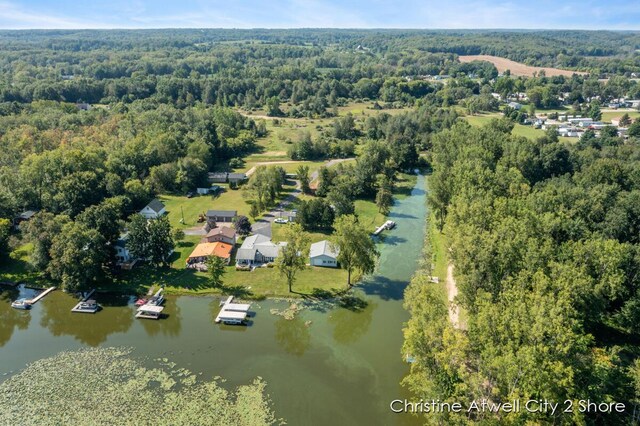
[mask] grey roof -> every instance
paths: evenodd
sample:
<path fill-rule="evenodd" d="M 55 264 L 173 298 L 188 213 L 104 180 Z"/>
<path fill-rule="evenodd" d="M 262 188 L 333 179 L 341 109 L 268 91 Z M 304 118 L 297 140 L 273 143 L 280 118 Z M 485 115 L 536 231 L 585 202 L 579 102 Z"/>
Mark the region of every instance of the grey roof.
<path fill-rule="evenodd" d="M 245 239 L 241 247 L 241 249 L 253 248 L 256 244 L 264 243 L 266 242 L 270 242 L 270 238 L 261 234 L 257 234 L 250 236 Z"/>
<path fill-rule="evenodd" d="M 321 241 L 312 244 L 310 250 L 310 259 L 318 256 L 325 255 L 333 258 L 337 258 L 339 251 L 339 247 L 332 247 L 332 243 L 326 240 Z"/>
<path fill-rule="evenodd" d="M 238 179 L 243 180 L 247 178 L 246 174 L 242 173 L 228 173 L 228 179 L 230 180 L 234 180 Z"/>
<path fill-rule="evenodd" d="M 160 200 L 156 199 L 152 200 L 146 207 L 148 207 L 152 210 L 157 213 L 161 212 L 165 207 L 165 206 Z"/>
<path fill-rule="evenodd" d="M 241 248 L 237 250 L 236 256 L 236 260 L 249 260 L 253 261 L 255 259 L 256 249 L 254 248 Z"/>
<path fill-rule="evenodd" d="M 281 248 L 283 243 L 276 244 L 271 242 L 270 238 L 260 234 L 256 234 L 246 238 L 241 247 L 237 252 L 236 259 L 247 259 L 254 260 L 257 251 L 265 257 L 269 257 L 273 258 L 277 257 Z"/>
<path fill-rule="evenodd" d="M 213 217 L 211 216 L 222 217 L 236 217 L 237 215 L 237 211 L 217 210 L 208 210 L 206 214 L 207 217 Z"/>
<path fill-rule="evenodd" d="M 209 178 L 215 178 L 213 177 L 220 178 L 225 178 L 227 177 L 227 173 L 225 172 L 209 172 L 208 175 Z"/>
<path fill-rule="evenodd" d="M 222 235 L 225 237 L 229 238 L 233 238 L 237 235 L 234 229 L 229 227 L 224 226 L 222 227 L 217 227 L 213 228 L 208 232 L 206 236 L 208 237 L 212 237 L 218 235 Z"/>
<path fill-rule="evenodd" d="M 19 216 L 20 219 L 28 220 L 36 214 L 36 211 L 32 210 L 29 210 L 22 212 Z"/>

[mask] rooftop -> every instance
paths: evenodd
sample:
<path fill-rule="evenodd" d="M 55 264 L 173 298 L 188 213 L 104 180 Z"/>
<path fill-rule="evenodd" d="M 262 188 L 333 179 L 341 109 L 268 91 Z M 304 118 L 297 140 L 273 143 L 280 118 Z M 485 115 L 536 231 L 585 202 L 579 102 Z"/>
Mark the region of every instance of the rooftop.
<path fill-rule="evenodd" d="M 206 236 L 209 237 L 218 236 L 216 235 L 221 235 L 228 238 L 234 238 L 236 234 L 235 230 L 233 228 L 225 226 L 221 226 L 223 227 L 215 227 L 210 230 L 207 234 Z"/>
<path fill-rule="evenodd" d="M 322 241 L 311 244 L 310 253 L 310 257 L 316 257 L 322 255 L 326 255 L 335 258 L 338 256 L 339 250 L 337 247 L 333 248 L 331 243 L 327 239 Z"/>
<path fill-rule="evenodd" d="M 201 243 L 197 245 L 193 251 L 189 256 L 188 259 L 202 257 L 207 257 L 212 255 L 226 259 L 230 258 L 233 247 L 232 245 L 220 242 L 216 242 L 212 243 Z"/>
<path fill-rule="evenodd" d="M 148 207 L 152 210 L 157 213 L 161 212 L 165 207 L 165 206 L 160 200 L 156 199 L 154 199 L 149 204 L 148 203 L 146 207 Z"/>
<path fill-rule="evenodd" d="M 208 210 L 206 214 L 207 217 L 213 217 L 211 216 L 222 217 L 236 217 L 237 215 L 237 211 L 217 210 Z"/>

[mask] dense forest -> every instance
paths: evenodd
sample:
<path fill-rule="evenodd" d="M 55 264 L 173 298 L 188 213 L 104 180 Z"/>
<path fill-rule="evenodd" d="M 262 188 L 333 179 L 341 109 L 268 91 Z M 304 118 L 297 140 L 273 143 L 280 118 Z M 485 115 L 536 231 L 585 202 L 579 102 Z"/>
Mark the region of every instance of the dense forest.
<path fill-rule="evenodd" d="M 639 331 L 640 315 L 640 210 L 640 145 L 638 139 L 606 147 L 585 144 L 567 145 L 559 142 L 553 132 L 535 141 L 510 134 L 512 123 L 497 120 L 489 126 L 477 128 L 461 123 L 434 138 L 429 200 L 437 223 L 448 239 L 459 288 L 457 302 L 468 314 L 466 331 L 452 327 L 447 317 L 447 306 L 424 276 L 417 276 L 407 292 L 406 305 L 413 315 L 406 330 L 405 350 L 417 358 L 407 382 L 420 396 L 454 402 L 486 399 L 494 404 L 511 400 L 544 399 L 561 402 L 587 400 L 602 402 L 619 401 L 628 404 L 624 413 L 580 413 L 577 408 L 571 413 L 527 413 L 499 414 L 494 417 L 506 422 L 521 422 L 629 424 L 640 395 Z M 486 419 L 487 414 L 478 413 L 465 420 L 466 414 L 458 419 L 455 415 L 429 416 L 428 420 L 457 423 Z M 431 262 L 431 253 L 426 253 L 426 264 Z"/>

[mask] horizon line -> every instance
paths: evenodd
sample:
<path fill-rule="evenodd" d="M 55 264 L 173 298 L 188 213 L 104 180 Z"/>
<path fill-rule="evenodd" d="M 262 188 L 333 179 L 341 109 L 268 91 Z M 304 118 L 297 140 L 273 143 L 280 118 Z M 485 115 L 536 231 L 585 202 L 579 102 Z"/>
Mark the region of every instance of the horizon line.
<path fill-rule="evenodd" d="M 617 29 L 595 28 L 525 28 L 491 27 L 451 27 L 447 28 L 441 27 L 426 27 L 422 28 L 416 27 L 191 27 L 187 26 L 185 27 L 88 27 L 66 28 L 0 28 L 0 31 L 113 31 L 122 30 L 129 31 L 152 30 L 234 30 L 238 31 L 243 30 L 267 30 L 271 31 L 280 30 L 340 30 L 373 31 L 389 30 L 396 31 L 586 31 L 597 32 L 601 31 L 616 32 L 640 32 L 640 28 L 636 29 Z"/>

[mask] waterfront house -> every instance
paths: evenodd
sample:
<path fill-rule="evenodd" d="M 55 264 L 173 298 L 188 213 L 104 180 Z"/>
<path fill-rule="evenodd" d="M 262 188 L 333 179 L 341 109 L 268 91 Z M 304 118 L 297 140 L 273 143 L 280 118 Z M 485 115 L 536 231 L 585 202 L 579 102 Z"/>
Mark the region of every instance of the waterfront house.
<path fill-rule="evenodd" d="M 274 261 L 279 255 L 281 248 L 287 243 L 273 243 L 270 238 L 260 234 L 256 234 L 246 238 L 242 245 L 238 250 L 236 256 L 236 264 L 240 266 L 249 266 L 257 264 L 270 263 Z"/>
<path fill-rule="evenodd" d="M 232 245 L 220 242 L 204 242 L 197 245 L 187 259 L 187 266 L 198 264 L 203 264 L 212 256 L 216 256 L 224 259 L 227 264 L 229 264 L 233 247 Z"/>
<path fill-rule="evenodd" d="M 337 257 L 339 253 L 339 249 L 326 240 L 321 241 L 311 244 L 310 253 L 310 264 L 313 266 L 329 267 L 336 268 L 338 265 Z"/>

